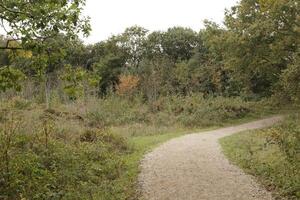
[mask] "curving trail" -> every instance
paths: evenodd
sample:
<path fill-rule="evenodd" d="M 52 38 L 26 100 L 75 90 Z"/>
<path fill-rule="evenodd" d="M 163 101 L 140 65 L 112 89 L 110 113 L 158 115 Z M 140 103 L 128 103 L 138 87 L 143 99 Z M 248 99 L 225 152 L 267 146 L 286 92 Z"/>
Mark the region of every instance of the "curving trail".
<path fill-rule="evenodd" d="M 238 167 L 231 165 L 222 153 L 218 140 L 223 137 L 243 131 L 262 128 L 270 126 L 283 119 L 281 116 L 274 117 L 244 124 L 196 134 L 191 134 L 178 138 L 173 139 L 163 144 L 145 156 L 141 165 L 141 172 L 139 176 L 139 182 L 141 195 L 141 199 L 150 200 L 272 200 L 271 194 L 257 184 L 250 175 L 243 173 Z"/>

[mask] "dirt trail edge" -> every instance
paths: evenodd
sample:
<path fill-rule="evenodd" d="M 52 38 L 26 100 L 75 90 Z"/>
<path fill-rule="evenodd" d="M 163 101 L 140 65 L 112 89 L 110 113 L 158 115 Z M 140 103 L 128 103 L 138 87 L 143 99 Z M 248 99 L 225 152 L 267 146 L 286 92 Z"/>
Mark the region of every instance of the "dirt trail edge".
<path fill-rule="evenodd" d="M 246 130 L 250 130 L 262 128 L 270 126 L 282 120 L 281 116 L 274 117 L 244 124 L 196 134 L 191 134 L 173 139 L 163 144 L 146 155 L 142 161 L 141 166 L 141 172 L 139 176 L 139 182 L 141 199 L 150 200 L 272 200 L 271 194 L 257 184 L 251 176 L 244 173 L 237 167 L 229 163 L 223 154 L 220 146 L 218 140 L 223 137 Z"/>

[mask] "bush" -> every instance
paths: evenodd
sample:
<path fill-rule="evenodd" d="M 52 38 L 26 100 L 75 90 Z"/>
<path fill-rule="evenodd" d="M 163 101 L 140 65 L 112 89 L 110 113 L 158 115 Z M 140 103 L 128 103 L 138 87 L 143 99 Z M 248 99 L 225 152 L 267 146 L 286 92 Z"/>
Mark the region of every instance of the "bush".
<path fill-rule="evenodd" d="M 214 125 L 221 125 L 232 120 L 243 118 L 255 112 L 255 108 L 254 103 L 247 102 L 239 98 L 211 97 L 204 98 L 201 94 L 195 94 L 188 96 L 170 96 L 162 97 L 155 101 L 145 104 L 137 97 L 134 99 L 129 100 L 129 99 L 116 96 L 111 96 L 105 99 L 101 99 L 89 105 L 89 110 L 87 116 L 91 126 L 96 127 L 118 126 L 122 125 L 138 123 L 154 124 L 158 126 L 172 126 L 180 124 L 181 126 L 190 127 L 200 127 Z"/>
<path fill-rule="evenodd" d="M 293 61 L 293 63 L 289 65 L 288 66 L 283 72 L 281 75 L 281 83 L 284 94 L 288 96 L 291 100 L 297 103 L 299 103 L 300 101 L 299 96 L 300 98 L 300 52 L 296 53 L 295 53 Z M 281 91 L 278 93 L 282 93 L 282 91 Z"/>
<path fill-rule="evenodd" d="M 122 189 L 119 185 L 118 180 L 121 175 L 125 170 L 124 160 L 124 155 L 128 153 L 129 149 L 125 140 L 119 136 L 100 132 L 96 130 L 86 130 L 78 140 L 73 142 L 57 140 L 54 133 L 47 135 L 42 134 L 46 127 L 41 127 L 41 132 L 28 134 L 20 134 L 21 128 L 16 121 L 8 121 L 10 129 L 1 129 L 0 136 L 0 157 L 4 158 L 0 163 L 0 199 L 89 199 L 93 198 L 98 199 L 121 199 Z"/>
<path fill-rule="evenodd" d="M 251 104 L 242 100 L 241 98 L 235 98 L 213 97 L 205 98 L 201 95 L 197 95 L 193 95 L 184 97 L 174 96 L 164 100 L 164 105 L 161 105 L 162 108 L 167 110 L 171 115 L 176 115 L 176 121 L 180 123 L 184 126 L 193 127 L 200 127 L 214 125 L 221 125 L 231 120 L 242 118 L 246 116 L 250 113 L 254 113 L 254 110 L 251 110 Z"/>
<path fill-rule="evenodd" d="M 144 122 L 146 119 L 145 115 L 147 111 L 145 107 L 138 98 L 131 100 L 124 98 L 116 96 L 111 96 L 104 99 L 99 99 L 95 101 L 88 104 L 88 111 L 86 116 L 91 126 L 96 127 L 101 127 L 114 126 L 137 122 Z"/>

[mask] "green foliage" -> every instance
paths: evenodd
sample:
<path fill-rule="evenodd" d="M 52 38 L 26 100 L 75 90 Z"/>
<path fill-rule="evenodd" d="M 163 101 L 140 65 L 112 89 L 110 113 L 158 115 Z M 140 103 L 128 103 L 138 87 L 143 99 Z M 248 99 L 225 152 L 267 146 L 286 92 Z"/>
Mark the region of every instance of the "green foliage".
<path fill-rule="evenodd" d="M 81 66 L 88 69 L 89 68 L 88 63 L 89 65 L 89 60 L 91 56 L 90 54 L 91 48 L 91 46 L 86 46 L 81 40 L 77 39 L 76 39 L 71 42 L 64 41 L 63 45 L 67 46 L 67 48 L 65 48 L 66 53 L 65 62 L 72 65 L 73 66 Z"/>
<path fill-rule="evenodd" d="M 0 68 L 0 91 L 4 92 L 9 89 L 13 89 L 17 91 L 20 91 L 22 87 L 21 85 L 21 81 L 25 79 L 25 76 L 20 70 L 10 67 L 5 66 Z"/>
<path fill-rule="evenodd" d="M 80 15 L 86 0 L 68 0 L 27 2 L 12 0 L 0 1 L 0 19 L 11 27 L 7 37 L 0 36 L 0 45 L 15 48 L 26 48 L 23 51 L 0 51 L 0 84 L 1 98 L 8 97 L 10 103 L 0 101 L 0 199 L 129 199 L 135 191 L 133 187 L 137 176 L 139 160 L 148 148 L 173 136 L 169 135 L 160 135 L 167 131 L 215 126 L 221 126 L 230 122 L 256 116 L 266 110 L 275 110 L 282 102 L 272 106 L 261 99 L 267 96 L 284 96 L 295 103 L 299 102 L 300 93 L 299 88 L 299 3 L 294 0 L 242 0 L 230 10 L 225 12 L 225 28 L 206 20 L 205 28 L 198 33 L 188 28 L 176 27 L 150 33 L 142 27 L 134 26 L 126 29 L 123 33 L 93 45 L 85 45 L 78 38 L 79 33 L 88 34 L 90 30 L 89 19 Z M 254 133 L 254 137 L 242 135 L 227 146 L 242 166 L 266 179 L 266 184 L 278 188 L 284 196 L 298 197 L 299 183 L 298 168 L 299 125 L 291 121 L 277 127 Z M 116 132 L 129 137 L 130 141 L 138 141 L 133 149 L 129 148 L 125 139 L 109 132 Z M 12 90 L 20 91 L 21 88 L 27 88 L 21 93 L 25 98 L 9 98 L 15 94 Z M 45 95 L 47 106 L 54 104 L 52 109 L 43 110 L 41 95 Z M 13 112 L 15 117 L 22 113 L 27 115 L 7 120 L 7 111 Z M 135 88 L 123 98 L 115 93 L 125 90 Z M 28 83 L 21 85 L 25 75 L 29 78 Z M 21 42 L 7 40 L 12 37 L 20 38 Z M 65 93 L 72 102 L 65 101 Z M 60 101 L 69 103 L 62 105 Z M 237 151 L 234 145 L 240 147 Z M 32 102 L 26 98 L 32 98 Z"/>
<path fill-rule="evenodd" d="M 0 19 L 4 20 L 11 27 L 11 31 L 8 32 L 8 35 L 15 36 L 22 39 L 22 44 L 26 45 L 34 43 L 39 40 L 52 37 L 63 31 L 69 37 L 76 37 L 76 35 L 82 31 L 84 34 L 88 34 L 90 30 L 90 27 L 88 19 L 80 16 L 82 10 L 82 6 L 85 4 L 85 0 L 67 1 L 62 0 L 56 1 L 47 1 L 29 2 L 9 0 L 5 0 L 0 2 Z"/>
<path fill-rule="evenodd" d="M 57 70 L 61 65 L 63 59 L 66 55 L 64 50 L 68 41 L 74 40 L 78 38 L 78 34 L 83 33 L 84 35 L 88 35 L 90 30 L 89 19 L 81 16 L 82 7 L 85 3 L 85 0 L 66 1 L 62 0 L 58 1 L 50 1 L 30 2 L 5 0 L 0 2 L 0 18 L 5 25 L 8 24 L 9 29 L 4 28 L 5 31 L 8 30 L 7 34 L 10 38 L 6 40 L 6 45 L 2 46 L 2 48 L 17 50 L 21 48 L 31 50 L 30 57 L 32 57 L 31 62 L 17 62 L 20 69 L 23 68 L 24 73 L 42 78 L 45 85 L 45 96 L 47 108 L 49 105 L 50 92 L 49 94 L 50 85 L 49 74 Z M 19 54 L 15 60 L 19 60 L 20 56 Z M 5 81 L 2 85 L 8 85 Z M 16 42 L 16 40 L 20 40 L 22 42 Z M 13 51 L 13 55 L 15 55 L 15 51 Z"/>
<path fill-rule="evenodd" d="M 258 1 L 254 0 L 242 0 L 240 3 L 225 14 L 225 23 L 228 29 L 225 33 L 226 42 L 220 43 L 228 49 L 223 52 L 225 65 L 235 70 L 236 74 L 235 78 L 241 82 L 245 91 L 249 94 L 253 93 L 260 96 L 268 96 L 272 94 L 272 89 L 278 84 L 280 75 L 290 62 L 293 55 L 299 47 L 299 21 L 299 4 L 294 0 L 286 0 L 278 1 L 262 0 Z"/>
<path fill-rule="evenodd" d="M 130 67 L 136 68 L 140 65 L 139 64 L 145 55 L 146 51 L 146 40 L 147 42 L 146 34 L 149 31 L 141 27 L 135 26 L 126 29 L 121 35 L 117 37 L 117 42 L 118 44 L 125 53 L 127 58 L 126 64 Z"/>
<path fill-rule="evenodd" d="M 102 78 L 99 83 L 99 94 L 107 94 L 108 90 L 114 87 L 118 80 L 118 78 L 126 64 L 126 52 L 118 45 L 118 41 L 119 41 L 117 37 L 112 37 L 110 40 L 103 42 L 98 43 L 93 46 L 92 51 L 92 59 L 90 60 L 89 67 L 95 70 L 95 74 Z"/>
<path fill-rule="evenodd" d="M 215 97 L 205 98 L 200 93 L 187 96 L 169 96 L 161 97 L 154 101 L 144 104 L 142 100 L 138 97 L 129 99 L 118 97 L 120 96 L 110 96 L 104 99 L 88 103 L 88 110 L 87 117 L 89 120 L 90 126 L 97 127 L 123 126 L 133 124 L 137 124 L 154 125 L 158 127 L 195 127 L 200 127 L 219 126 L 234 120 L 250 117 L 258 113 L 257 108 L 259 103 L 255 102 L 249 102 L 245 101 L 240 98 L 231 98 Z"/>
<path fill-rule="evenodd" d="M 300 101 L 300 55 L 299 53 L 295 55 L 294 62 L 287 67 L 281 76 L 281 81 L 285 92 L 294 102 L 299 103 Z"/>
<path fill-rule="evenodd" d="M 186 60 L 190 59 L 193 54 L 193 50 L 197 48 L 198 46 L 198 40 L 197 33 L 196 33 L 191 29 L 179 27 L 172 27 L 174 28 L 169 28 L 162 36 L 162 41 L 161 46 L 163 50 L 164 54 L 165 54 L 172 60 L 176 62 L 178 60 Z"/>
<path fill-rule="evenodd" d="M 128 123 L 132 124 L 133 123 L 142 123 L 148 120 L 146 116 L 147 109 L 138 98 L 133 101 L 115 95 L 113 96 L 109 96 L 104 99 L 100 99 L 90 103 L 87 108 L 88 110 L 87 117 L 89 120 L 90 126 L 99 127 L 104 127 L 113 126 L 124 125 Z"/>
<path fill-rule="evenodd" d="M 294 114 L 291 118 L 280 126 L 268 130 L 265 134 L 267 137 L 267 145 L 269 145 L 276 144 L 279 148 L 286 158 L 288 160 L 292 162 L 298 159 L 300 155 L 299 154 L 300 146 L 299 148 L 300 140 L 300 127 L 298 121 L 299 123 L 299 114 Z"/>
<path fill-rule="evenodd" d="M 86 72 L 78 68 L 74 69 L 73 70 L 71 66 L 67 66 L 65 70 L 66 70 L 65 73 L 62 78 L 66 83 L 65 87 L 64 85 L 64 90 L 67 95 L 68 95 L 70 99 L 75 99 L 78 97 L 82 96 L 84 92 L 83 84 L 82 83 Z"/>
<path fill-rule="evenodd" d="M 234 120 L 258 114 L 255 109 L 256 103 L 245 102 L 240 99 L 210 98 L 206 99 L 201 95 L 194 95 L 188 96 L 174 96 L 160 97 L 156 101 L 145 103 L 142 97 L 136 96 L 132 98 L 123 98 L 117 95 L 112 95 L 105 98 L 89 98 L 84 103 L 79 100 L 64 104 L 58 103 L 51 109 L 43 110 L 42 105 L 20 98 L 16 98 L 12 101 L 8 102 L 1 101 L 0 118 L 0 152 L 1 156 L 0 169 L 0 193 L 4 199 L 19 199 L 23 198 L 30 199 L 88 199 L 92 197 L 96 199 L 128 199 L 134 197 L 139 162 L 146 150 L 169 138 L 182 134 L 184 130 L 192 128 L 202 128 L 208 126 L 221 126 Z M 134 143 L 128 146 L 127 139 Z M 172 131 L 176 134 L 164 134 Z M 8 111 L 14 114 L 8 115 Z"/>
<path fill-rule="evenodd" d="M 231 120 L 243 118 L 251 114 L 255 113 L 255 109 L 251 109 L 251 103 L 243 100 L 239 98 L 224 98 L 220 97 L 214 98 L 205 98 L 200 95 L 191 95 L 186 97 L 174 96 L 169 98 L 164 98 L 159 102 L 164 102 L 159 105 L 159 109 L 167 109 L 169 115 L 175 116 L 177 122 L 187 127 L 205 127 L 210 126 L 221 125 Z"/>
<path fill-rule="evenodd" d="M 69 98 L 74 100 L 86 94 L 87 92 L 87 87 L 91 88 L 92 87 L 97 87 L 100 79 L 99 76 L 95 76 L 92 71 L 87 71 L 80 67 L 74 68 L 68 64 L 65 68 L 65 69 L 61 78 L 64 82 L 64 91 L 68 96 Z"/>
<path fill-rule="evenodd" d="M 7 66 L 9 63 L 9 53 L 6 51 L 0 51 L 0 67 Z M 0 35 L 0 46 L 5 46 L 6 44 L 6 38 L 2 35 Z"/>
<path fill-rule="evenodd" d="M 299 115 L 293 115 L 283 123 L 274 127 L 263 130 L 255 131 L 233 135 L 220 140 L 225 153 L 234 163 L 239 165 L 248 172 L 258 177 L 261 182 L 267 187 L 274 192 L 274 195 L 284 199 L 285 198 L 295 200 L 300 198 L 300 181 L 299 170 L 300 166 L 299 151 L 300 138 Z"/>
<path fill-rule="evenodd" d="M 3 158 L 0 164 L 0 199 L 7 199 L 88 199 L 92 198 L 99 199 L 123 199 L 122 194 L 124 188 L 121 187 L 120 178 L 124 172 L 125 168 L 123 157 L 129 152 L 128 145 L 124 139 L 118 136 L 93 130 L 86 130 L 74 140 L 64 141 L 60 139 L 53 129 L 54 124 L 50 125 L 41 123 L 40 127 L 36 130 L 31 129 L 32 132 L 28 134 L 23 134 L 21 121 L 12 118 L 4 122 L 3 126 L 0 133 L 1 158 Z M 54 120 L 55 116 L 47 114 Z M 47 129 L 49 134 L 44 134 Z"/>
<path fill-rule="evenodd" d="M 140 87 L 141 91 L 146 97 L 150 102 L 157 100 L 160 96 L 162 96 L 174 93 L 172 85 L 172 76 L 169 76 L 172 74 L 173 66 L 172 62 L 168 58 L 164 57 L 160 58 L 157 58 L 144 60 L 141 64 L 139 71 L 137 72 L 141 80 L 140 81 Z"/>
<path fill-rule="evenodd" d="M 181 95 L 187 95 L 201 92 L 208 96 L 211 95 L 236 96 L 238 92 L 235 90 L 233 81 L 230 80 L 228 71 L 224 70 L 221 64 L 216 63 L 216 64 L 203 61 L 201 63 L 202 57 L 201 53 L 197 53 L 188 61 L 179 62 L 174 64 L 171 60 L 165 57 L 149 59 L 142 61 L 140 69 L 136 73 L 141 77 L 140 88 L 144 95 L 151 101 L 161 96 L 165 96 L 169 94 L 174 95 L 174 94 Z"/>
<path fill-rule="evenodd" d="M 89 33 L 88 19 L 80 16 L 85 0 L 79 1 L 45 2 L 29 6 L 19 2 L 5 1 L 1 3 L 2 17 L 5 21 L 11 22 L 13 31 L 12 35 L 18 34 L 23 40 L 20 44 L 15 41 L 10 42 L 12 46 L 27 46 L 30 50 L 31 58 L 22 58 L 17 54 L 13 60 L 5 51 L 2 56 L 0 65 L 5 66 L 11 64 L 29 76 L 44 75 L 45 82 L 56 81 L 57 77 L 52 75 L 63 69 L 65 65 L 80 66 L 95 72 L 100 79 L 98 94 L 105 95 L 110 91 L 114 91 L 120 75 L 127 74 L 137 75 L 141 81 L 138 89 L 151 101 L 165 95 L 188 95 L 193 92 L 201 92 L 206 95 L 223 96 L 242 96 L 249 99 L 258 99 L 280 93 L 284 91 L 292 100 L 298 100 L 297 84 L 288 84 L 288 80 L 296 81 L 288 71 L 296 72 L 298 66 L 297 53 L 299 46 L 299 4 L 294 0 L 271 1 L 267 0 L 243 0 L 225 13 L 225 28 L 209 21 L 205 21 L 205 28 L 198 33 L 188 28 L 180 27 L 170 28 L 166 31 L 158 31 L 150 33 L 142 27 L 137 26 L 129 27 L 122 33 L 97 44 L 85 46 L 76 36 L 80 32 Z M 2 38 L 1 43 L 5 44 L 8 39 Z M 68 93 L 76 93 L 72 88 Z M 27 19 L 33 23 L 27 23 Z"/>

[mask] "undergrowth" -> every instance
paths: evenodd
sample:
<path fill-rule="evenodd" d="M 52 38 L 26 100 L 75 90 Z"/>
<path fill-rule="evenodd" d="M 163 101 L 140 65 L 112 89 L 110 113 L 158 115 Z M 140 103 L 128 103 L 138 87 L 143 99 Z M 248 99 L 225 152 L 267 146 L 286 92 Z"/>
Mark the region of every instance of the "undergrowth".
<path fill-rule="evenodd" d="M 34 101 L 25 100 L 17 97 L 7 101 L 1 100 L 0 105 L 0 199 L 4 200 L 17 199 L 98 199 L 102 200 L 131 199 L 136 199 L 136 184 L 139 162 L 145 152 L 162 142 L 196 129 L 201 129 L 205 127 L 218 127 L 234 121 L 261 115 L 261 107 L 266 107 L 267 103 L 257 102 L 247 102 L 239 98 L 205 98 L 201 95 L 193 95 L 185 97 L 173 96 L 160 98 L 153 102 L 146 102 L 140 97 L 130 99 L 114 95 L 102 99 L 90 98 L 86 101 L 80 101 L 65 103 L 52 103 L 52 107 L 44 110 L 44 105 Z"/>

